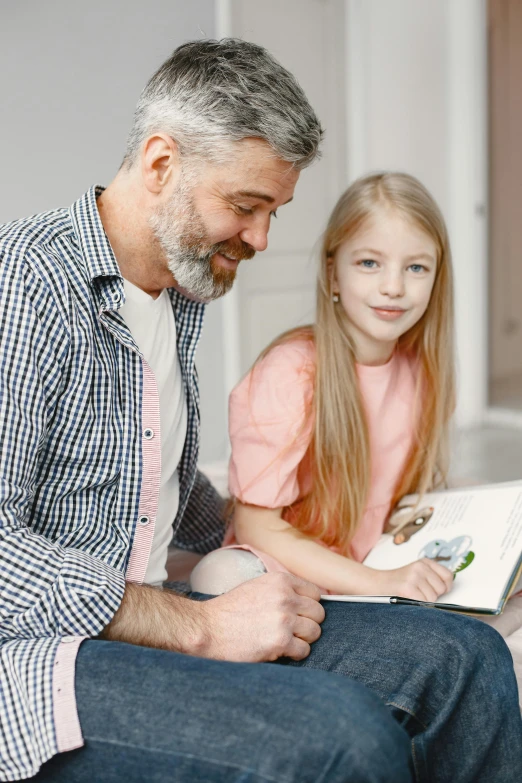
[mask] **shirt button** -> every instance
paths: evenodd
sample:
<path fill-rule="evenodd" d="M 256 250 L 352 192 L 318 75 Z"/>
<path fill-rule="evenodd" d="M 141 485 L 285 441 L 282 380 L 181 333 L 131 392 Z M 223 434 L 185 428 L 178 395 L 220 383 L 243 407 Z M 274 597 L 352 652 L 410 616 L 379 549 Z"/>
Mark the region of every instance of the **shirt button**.
<path fill-rule="evenodd" d="M 69 643 L 77 641 L 75 636 L 65 636 L 61 638 L 61 642 L 64 643 Z"/>
<path fill-rule="evenodd" d="M 150 520 L 149 516 L 145 515 L 141 515 L 143 516 L 140 516 L 138 521 L 139 523 L 140 524 L 144 526 L 148 525 Z"/>
<path fill-rule="evenodd" d="M 146 428 L 143 432 L 143 437 L 148 440 L 152 439 L 154 436 L 154 430 L 150 428 Z"/>

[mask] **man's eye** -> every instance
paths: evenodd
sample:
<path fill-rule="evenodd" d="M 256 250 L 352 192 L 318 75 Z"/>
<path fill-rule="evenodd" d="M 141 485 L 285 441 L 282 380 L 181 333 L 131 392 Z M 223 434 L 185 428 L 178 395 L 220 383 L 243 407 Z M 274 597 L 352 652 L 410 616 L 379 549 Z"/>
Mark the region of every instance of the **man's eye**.
<path fill-rule="evenodd" d="M 236 204 L 236 208 L 241 214 L 248 215 L 253 214 L 253 208 L 249 207 L 244 207 L 237 205 Z"/>
<path fill-rule="evenodd" d="M 277 219 L 277 210 L 275 210 L 270 213 L 270 216 L 276 219 Z"/>

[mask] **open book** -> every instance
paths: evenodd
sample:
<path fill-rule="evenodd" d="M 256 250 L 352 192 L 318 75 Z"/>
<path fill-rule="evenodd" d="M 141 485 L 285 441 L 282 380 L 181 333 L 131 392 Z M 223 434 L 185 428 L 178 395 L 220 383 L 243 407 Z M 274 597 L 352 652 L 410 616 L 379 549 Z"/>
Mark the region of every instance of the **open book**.
<path fill-rule="evenodd" d="M 403 498 L 391 517 L 385 532 L 364 561 L 365 566 L 380 569 L 396 569 L 424 557 L 432 558 L 453 571 L 454 579 L 452 589 L 433 604 L 395 596 L 362 596 L 324 595 L 325 600 L 423 605 L 477 614 L 495 615 L 500 613 L 518 581 L 522 567 L 522 481 L 441 491 L 424 495 L 420 500 L 415 496 Z"/>

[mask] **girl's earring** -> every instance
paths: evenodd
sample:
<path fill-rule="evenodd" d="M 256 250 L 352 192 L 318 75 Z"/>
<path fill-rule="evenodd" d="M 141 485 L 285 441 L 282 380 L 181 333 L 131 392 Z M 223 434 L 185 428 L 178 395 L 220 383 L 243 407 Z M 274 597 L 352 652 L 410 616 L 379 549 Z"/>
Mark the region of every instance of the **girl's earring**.
<path fill-rule="evenodd" d="M 339 294 L 337 293 L 333 293 L 332 296 L 332 300 L 334 303 L 338 303 L 339 301 Z"/>

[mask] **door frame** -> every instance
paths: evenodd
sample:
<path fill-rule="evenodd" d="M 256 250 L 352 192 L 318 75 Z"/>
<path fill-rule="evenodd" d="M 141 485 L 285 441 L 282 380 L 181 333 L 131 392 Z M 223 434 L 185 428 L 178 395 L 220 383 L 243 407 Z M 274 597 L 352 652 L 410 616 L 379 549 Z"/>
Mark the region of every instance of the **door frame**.
<path fill-rule="evenodd" d="M 485 420 L 490 424 L 513 428 L 522 429 L 522 410 L 517 410 L 504 407 L 490 405 L 487 408 L 485 416 Z M 489 8 L 488 9 L 489 4 L 488 0 L 485 0 L 486 10 L 486 14 L 488 14 Z M 490 76 L 488 72 L 487 76 L 489 82 Z M 486 24 L 488 23 L 488 19 L 486 19 Z"/>

